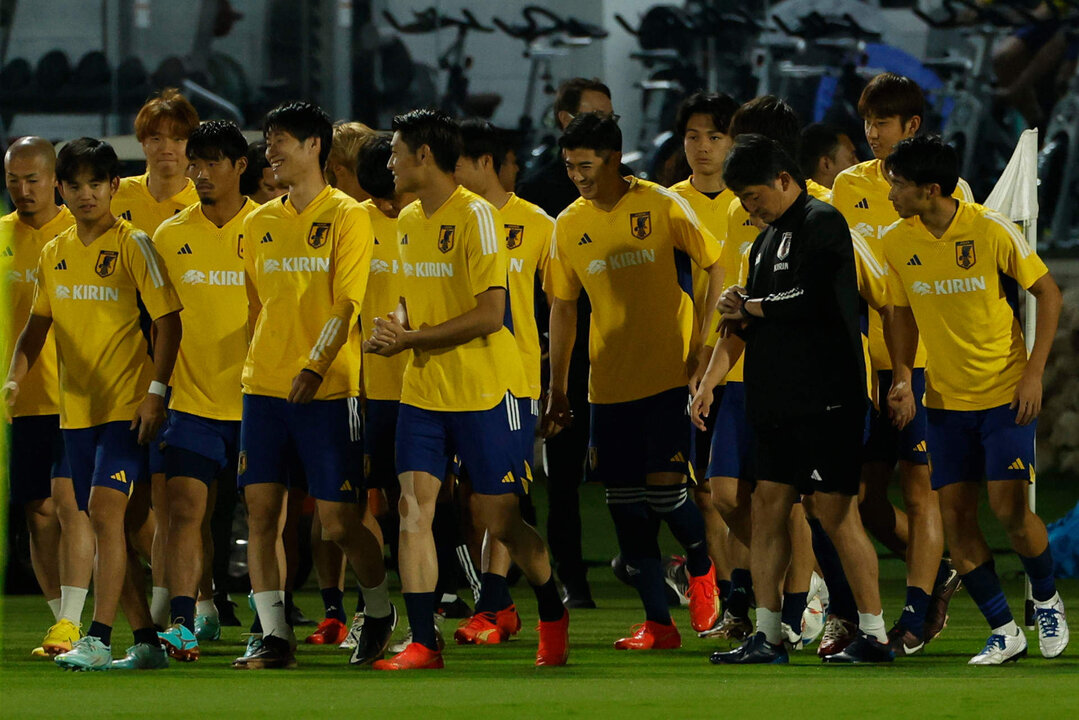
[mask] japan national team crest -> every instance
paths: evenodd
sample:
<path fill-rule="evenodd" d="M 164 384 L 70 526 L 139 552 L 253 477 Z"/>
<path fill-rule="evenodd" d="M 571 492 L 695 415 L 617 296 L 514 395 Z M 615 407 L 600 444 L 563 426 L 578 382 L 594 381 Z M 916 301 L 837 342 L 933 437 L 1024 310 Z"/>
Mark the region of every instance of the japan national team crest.
<path fill-rule="evenodd" d="M 505 224 L 506 234 L 506 245 L 508 250 L 513 250 L 520 246 L 523 242 L 523 237 L 525 229 L 523 225 L 517 225 Z"/>
<path fill-rule="evenodd" d="M 329 238 L 332 225 L 331 223 L 312 223 L 307 240 L 308 244 L 313 248 L 317 249 L 325 245 Z"/>
<path fill-rule="evenodd" d="M 455 226 L 451 225 L 441 225 L 438 238 L 438 249 L 443 253 L 447 253 L 453 249 L 454 243 Z"/>
<path fill-rule="evenodd" d="M 638 213 L 630 213 L 631 234 L 637 239 L 642 240 L 648 237 L 652 231 L 650 211 Z"/>
<path fill-rule="evenodd" d="M 958 266 L 966 270 L 971 268 L 976 262 L 975 246 L 973 240 L 968 240 L 964 241 L 957 241 L 955 245 L 956 261 Z"/>
<path fill-rule="evenodd" d="M 781 238 L 781 240 L 776 253 L 777 259 L 781 261 L 786 259 L 789 254 L 792 237 L 792 232 L 784 232 Z"/>
<path fill-rule="evenodd" d="M 100 277 L 105 278 L 113 274 L 117 265 L 118 251 L 101 250 L 99 254 L 95 267 L 95 271 Z"/>

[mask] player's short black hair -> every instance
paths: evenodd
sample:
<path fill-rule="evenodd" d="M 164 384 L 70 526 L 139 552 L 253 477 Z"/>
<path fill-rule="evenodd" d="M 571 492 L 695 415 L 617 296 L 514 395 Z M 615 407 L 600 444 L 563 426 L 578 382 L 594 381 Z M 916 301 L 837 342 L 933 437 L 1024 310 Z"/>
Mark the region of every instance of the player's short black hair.
<path fill-rule="evenodd" d="M 564 150 L 585 149 L 591 149 L 598 154 L 611 151 L 622 152 L 622 135 L 618 123 L 618 117 L 598 112 L 590 112 L 577 115 L 564 130 L 558 141 L 559 147 Z"/>
<path fill-rule="evenodd" d="M 493 163 L 493 168 L 496 173 L 500 172 L 502 164 L 507 152 L 506 139 L 503 132 L 488 121 L 477 118 L 464 119 L 460 124 L 462 143 L 462 149 L 461 156 L 473 160 L 477 160 L 484 155 L 491 155 Z"/>
<path fill-rule="evenodd" d="M 702 114 L 710 116 L 716 128 L 723 133 L 727 134 L 733 115 L 738 109 L 738 103 L 725 93 L 698 91 L 687 98 L 679 107 L 675 121 L 675 132 L 680 138 L 685 135 L 687 126 L 691 117 L 696 114 Z"/>
<path fill-rule="evenodd" d="M 394 117 L 391 126 L 394 131 L 399 133 L 401 139 L 412 152 L 416 152 L 421 146 L 426 145 L 430 148 L 437 167 L 445 173 L 453 173 L 462 149 L 461 131 L 458 123 L 445 112 L 435 109 L 417 109 Z"/>
<path fill-rule="evenodd" d="M 834 158 L 840 143 L 840 138 L 844 133 L 834 126 L 823 123 L 812 123 L 804 128 L 801 133 L 798 160 L 799 167 L 805 177 L 811 177 L 817 169 L 820 158 L 824 156 Z"/>
<path fill-rule="evenodd" d="M 576 77 L 565 81 L 558 87 L 553 107 L 556 118 L 559 113 L 564 111 L 576 116 L 580 108 L 580 104 L 583 93 L 587 91 L 599 92 L 609 99 L 612 97 L 609 87 L 598 78 L 590 78 Z"/>
<path fill-rule="evenodd" d="M 249 144 L 246 150 L 247 166 L 240 179 L 240 193 L 249 196 L 257 193 L 264 169 L 270 166 L 266 156 L 266 143 L 262 141 L 256 141 Z"/>
<path fill-rule="evenodd" d="M 756 98 L 745 103 L 734 113 L 730 123 L 729 134 L 735 138 L 739 135 L 749 133 L 762 135 L 777 142 L 790 158 L 797 157 L 800 139 L 801 123 L 794 109 L 785 101 L 775 96 L 768 95 Z"/>
<path fill-rule="evenodd" d="M 896 144 L 891 153 L 884 161 L 884 167 L 888 172 L 918 185 L 939 184 L 942 196 L 951 196 L 957 186 L 959 175 L 959 158 L 956 150 L 935 135 L 909 137 Z"/>
<path fill-rule="evenodd" d="M 248 143 L 239 127 L 232 121 L 216 119 L 202 122 L 190 135 L 186 147 L 187 159 L 219 160 L 225 157 L 235 165 L 239 159 L 247 155 Z"/>
<path fill-rule="evenodd" d="M 872 116 L 879 118 L 898 116 L 905 125 L 913 116 L 924 117 L 925 99 L 923 91 L 913 79 L 890 72 L 884 72 L 873 77 L 863 90 L 859 99 L 857 109 L 863 119 Z"/>
<path fill-rule="evenodd" d="M 301 142 L 313 137 L 320 139 L 319 166 L 324 167 L 331 150 L 333 134 L 333 125 L 327 113 L 320 107 L 312 103 L 295 101 L 281 104 L 267 113 L 263 121 L 262 128 L 264 136 L 268 136 L 270 132 L 277 131 L 287 132 Z"/>
<path fill-rule="evenodd" d="M 76 176 L 82 172 L 89 171 L 93 180 L 112 180 L 120 176 L 121 164 L 114 149 L 108 142 L 88 137 L 81 137 L 65 144 L 58 152 L 56 166 L 56 177 L 61 182 L 74 182 Z"/>
<path fill-rule="evenodd" d="M 392 171 L 387 167 L 391 154 L 391 141 L 387 135 L 381 133 L 372 137 L 362 145 L 358 153 L 356 169 L 357 179 L 360 187 L 374 198 L 386 200 L 392 200 L 395 195 L 395 185 Z"/>
<path fill-rule="evenodd" d="M 723 171 L 723 181 L 736 193 L 751 185 L 771 185 L 781 173 L 785 172 L 792 176 L 801 188 L 805 189 L 805 181 L 795 161 L 777 141 L 763 135 L 750 133 L 743 133 L 737 137 L 725 161 Z"/>

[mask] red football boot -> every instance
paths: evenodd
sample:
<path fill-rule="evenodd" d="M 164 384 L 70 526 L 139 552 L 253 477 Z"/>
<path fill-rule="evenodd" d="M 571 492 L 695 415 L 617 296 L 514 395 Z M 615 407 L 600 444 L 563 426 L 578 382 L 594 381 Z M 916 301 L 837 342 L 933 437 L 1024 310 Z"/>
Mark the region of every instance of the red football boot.
<path fill-rule="evenodd" d="M 404 650 L 391 658 L 374 661 L 372 667 L 377 670 L 386 670 L 390 671 L 406 670 L 442 669 L 444 665 L 441 653 L 430 649 L 420 643 L 412 642 Z"/>
<path fill-rule="evenodd" d="M 343 642 L 348 635 L 349 627 L 344 623 L 339 620 L 332 618 L 325 618 L 317 627 L 304 641 L 308 644 L 315 644 L 319 645 L 330 644 L 336 646 Z"/>
<path fill-rule="evenodd" d="M 675 649 L 681 648 L 681 637 L 673 621 L 669 625 L 665 625 L 650 621 L 634 626 L 635 633 L 631 636 L 617 640 L 614 644 L 615 649 L 622 650 Z"/>
<path fill-rule="evenodd" d="M 540 622 L 538 626 L 539 638 L 539 644 L 535 663 L 537 667 L 561 666 L 567 663 L 569 651 L 568 635 L 569 617 L 568 611 L 565 611 L 560 621 Z"/>
<path fill-rule="evenodd" d="M 701 576 L 689 576 L 689 584 L 687 593 L 692 627 L 696 632 L 703 632 L 712 628 L 719 619 L 721 612 L 721 605 L 718 588 L 715 579 L 715 568 L 712 564 L 707 573 Z"/>

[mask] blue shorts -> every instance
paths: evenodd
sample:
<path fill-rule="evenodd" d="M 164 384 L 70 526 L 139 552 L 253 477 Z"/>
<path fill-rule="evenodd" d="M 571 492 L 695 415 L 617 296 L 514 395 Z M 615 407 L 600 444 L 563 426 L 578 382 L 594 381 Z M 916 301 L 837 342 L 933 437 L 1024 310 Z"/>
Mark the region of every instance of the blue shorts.
<path fill-rule="evenodd" d="M 239 450 L 240 422 L 215 420 L 179 411 L 170 411 L 168 422 L 162 435 L 163 472 L 167 478 L 178 477 L 193 477 L 209 484 L 219 477 L 222 471 L 236 463 Z"/>
<path fill-rule="evenodd" d="M 521 452 L 526 464 L 526 478 L 531 480 L 531 471 L 534 465 L 536 434 L 539 412 L 539 400 L 528 398 L 518 398 L 520 427 L 516 432 L 519 438 L 521 446 Z"/>
<path fill-rule="evenodd" d="M 432 411 L 401 403 L 396 433 L 397 469 L 399 473 L 424 472 L 444 481 L 455 455 L 468 473 L 474 492 L 485 495 L 524 494 L 527 476 L 521 438 L 524 423 L 521 415 L 519 399 L 508 392 L 502 401 L 487 411 Z"/>
<path fill-rule="evenodd" d="M 88 428 L 63 430 L 66 454 L 69 462 L 77 505 L 80 510 L 87 510 L 92 487 L 108 487 L 130 495 L 135 484 L 149 480 L 147 451 L 145 447 L 138 444 L 136 431 L 130 429 L 130 421 L 125 420 L 106 423 Z"/>
<path fill-rule="evenodd" d="M 18 507 L 27 503 L 48 499 L 51 495 L 51 478 L 70 478 L 71 472 L 67 461 L 58 415 L 12 417 L 10 426 L 9 463 L 9 473 L 12 507 Z"/>
<path fill-rule="evenodd" d="M 725 385 L 719 385 L 714 389 L 713 398 L 713 411 L 704 419 L 706 430 L 702 431 L 694 426 L 692 436 L 692 453 L 694 473 L 697 478 L 706 480 L 709 476 L 708 469 L 710 461 L 712 441 L 720 404 L 725 390 Z"/>
<path fill-rule="evenodd" d="M 719 406 L 712 413 L 716 419 L 711 441 L 711 455 L 707 473 L 708 477 L 730 477 L 752 482 L 752 474 L 750 470 L 751 452 L 753 432 L 746 415 L 744 385 L 740 382 L 727 382 Z"/>
<path fill-rule="evenodd" d="M 398 482 L 397 477 L 395 454 L 395 439 L 400 403 L 396 401 L 366 399 L 365 406 L 363 434 L 364 452 L 364 469 L 366 488 L 391 489 Z"/>
<path fill-rule="evenodd" d="M 693 478 L 691 463 L 693 429 L 687 414 L 687 389 L 682 386 L 640 399 L 619 403 L 591 405 L 591 432 L 587 465 L 588 479 L 601 482 L 607 487 L 645 487 L 647 475 L 655 473 L 680 473 Z"/>
<path fill-rule="evenodd" d="M 931 409 L 927 411 L 928 427 L 927 435 L 932 487 L 936 489 L 959 482 L 970 482 L 1006 480 L 1024 480 L 1033 483 L 1035 476 L 1035 445 L 1036 421 L 1024 426 L 1015 424 L 1016 412 L 1006 404 L 992 409 L 976 411 L 962 411 Z"/>
<path fill-rule="evenodd" d="M 915 401 L 916 413 L 911 422 L 901 430 L 896 429 L 887 413 L 881 410 L 871 409 L 871 424 L 869 437 L 865 445 L 864 462 L 881 462 L 893 467 L 900 460 L 919 465 L 928 464 L 926 449 L 926 411 L 923 405 L 923 398 L 925 391 L 925 379 L 924 368 L 913 368 L 911 386 Z M 881 408 L 887 407 L 886 396 L 892 384 L 893 374 L 891 370 L 878 371 L 878 383 Z"/>
<path fill-rule="evenodd" d="M 362 438 L 362 423 L 358 398 L 313 401 L 305 404 L 289 403 L 283 398 L 244 394 L 243 399 L 243 420 L 241 425 L 238 467 L 238 486 L 242 488 L 252 484 L 277 483 L 292 487 L 295 473 L 289 471 L 290 457 L 294 455 L 306 478 L 308 494 L 318 500 L 356 503 L 363 487 Z"/>
<path fill-rule="evenodd" d="M 148 459 L 149 477 L 166 473 L 164 454 L 164 434 L 168 425 L 168 419 L 161 427 L 156 436 L 148 445 Z M 171 399 L 172 387 L 166 388 L 165 405 L 167 408 Z M 169 411 L 170 419 L 172 413 Z"/>

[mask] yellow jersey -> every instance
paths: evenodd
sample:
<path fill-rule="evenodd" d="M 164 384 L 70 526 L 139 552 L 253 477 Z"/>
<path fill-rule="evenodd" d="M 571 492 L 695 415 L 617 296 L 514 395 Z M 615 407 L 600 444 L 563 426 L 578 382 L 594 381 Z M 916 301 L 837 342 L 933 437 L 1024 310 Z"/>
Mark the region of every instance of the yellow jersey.
<path fill-rule="evenodd" d="M 917 216 L 899 222 L 882 239 L 889 272 L 889 288 L 894 305 L 911 307 L 927 352 L 925 406 L 929 408 L 964 411 L 989 409 L 1010 403 L 1028 358 L 1018 318 L 1018 286 L 1028 288 L 1049 271 L 1015 224 L 1000 214 L 977 204 L 961 202 L 952 223 L 940 239 L 931 234 Z"/>
<path fill-rule="evenodd" d="M 131 421 L 154 376 L 146 340 L 140 325 L 140 299 L 152 321 L 183 308 L 164 266 L 148 235 L 120 218 L 112 228 L 85 247 L 72 226 L 45 245 L 39 260 L 32 314 L 51 318 L 59 362 L 60 414 L 61 428 L 69 429 L 87 428 L 115 421 Z"/>
<path fill-rule="evenodd" d="M 183 189 L 173 196 L 163 201 L 157 201 L 150 192 L 147 184 L 148 172 L 142 175 L 122 178 L 118 189 L 111 202 L 111 209 L 113 214 L 132 223 L 135 227 L 152 236 L 160 224 L 191 204 L 200 202 L 193 181 L 189 177 Z"/>
<path fill-rule="evenodd" d="M 398 218 L 399 247 L 404 273 L 404 289 L 409 325 L 415 328 L 438 325 L 477 307 L 476 297 L 492 288 L 507 288 L 506 319 L 512 324 L 508 284 L 509 252 L 499 228 L 505 225 L 498 210 L 480 196 L 458 186 L 446 201 L 428 218 L 418 200 L 404 208 Z M 431 411 L 487 411 L 502 401 L 507 391 L 520 398 L 529 397 L 530 387 L 519 348 L 507 324 L 495 332 L 453 347 L 411 351 L 405 371 L 400 402 Z"/>
<path fill-rule="evenodd" d="M 242 230 L 245 217 L 259 205 L 246 198 L 244 206 L 220 229 L 204 215 L 201 202 L 191 205 L 160 225 L 153 240 L 184 307 L 182 318 L 185 327 L 172 378 L 171 409 L 215 420 L 240 421 L 242 414 L 241 375 L 248 346 L 248 311 L 242 252 Z"/>
<path fill-rule="evenodd" d="M 361 360 L 361 339 L 358 320 L 368 278 L 373 241 L 370 217 L 353 198 L 327 185 L 298 213 L 287 195 L 264 204 L 246 216 L 242 228 L 244 260 L 249 301 L 257 304 L 258 316 L 242 373 L 243 393 L 287 399 L 295 376 L 305 368 L 323 377 L 314 399 L 327 400 L 358 396 Z"/>
<path fill-rule="evenodd" d="M 74 218 L 65 206 L 61 206 L 56 216 L 39 229 L 35 229 L 20 220 L 15 212 L 0 218 L 0 266 L 8 279 L 10 343 L 3 355 L 9 365 L 15 342 L 25 325 L 30 314 L 33 298 L 39 257 L 45 244 L 74 224 Z M 51 329 L 36 361 L 21 384 L 14 407 L 10 409 L 12 417 L 42 415 L 56 415 L 59 411 L 59 392 L 57 374 L 57 360 L 54 335 Z"/>
<path fill-rule="evenodd" d="M 834 182 L 831 202 L 846 218 L 850 227 L 862 235 L 882 265 L 884 258 L 880 240 L 887 231 L 899 218 L 888 196 L 891 187 L 884 172 L 883 161 L 875 159 L 849 167 L 838 174 Z M 891 369 L 891 360 L 886 347 L 880 315 L 872 310 L 869 314 L 869 350 L 874 371 Z M 969 185 L 960 178 L 953 196 L 964 202 L 974 202 Z M 914 367 L 925 367 L 925 350 L 919 343 Z"/>
<path fill-rule="evenodd" d="M 583 288 L 591 304 L 589 401 L 600 404 L 626 402 L 647 397 L 678 387 L 688 381 L 686 364 L 694 338 L 694 312 L 691 263 L 705 269 L 719 260 L 721 246 L 683 197 L 656 184 L 630 177 L 628 191 L 608 213 L 580 197 L 558 216 L 547 287 L 558 299 L 575 302 Z"/>
<path fill-rule="evenodd" d="M 384 316 L 396 310 L 403 294 L 402 274 L 397 236 L 397 219 L 386 216 L 370 199 L 360 204 L 368 211 L 373 230 L 373 250 L 371 258 L 369 279 L 361 310 L 361 332 L 364 337 L 369 337 L 374 329 L 374 318 Z M 368 354 L 364 356 L 363 369 L 364 392 L 367 399 L 397 401 L 401 398 L 402 379 L 408 356 L 405 352 L 390 357 Z"/>
<path fill-rule="evenodd" d="M 536 205 L 511 193 L 509 199 L 499 211 L 503 222 L 505 243 L 508 253 L 508 288 L 514 335 L 521 354 L 530 390 L 528 397 L 538 400 L 541 394 L 541 351 L 535 312 L 535 277 L 546 275 L 554 229 L 554 220 Z"/>

